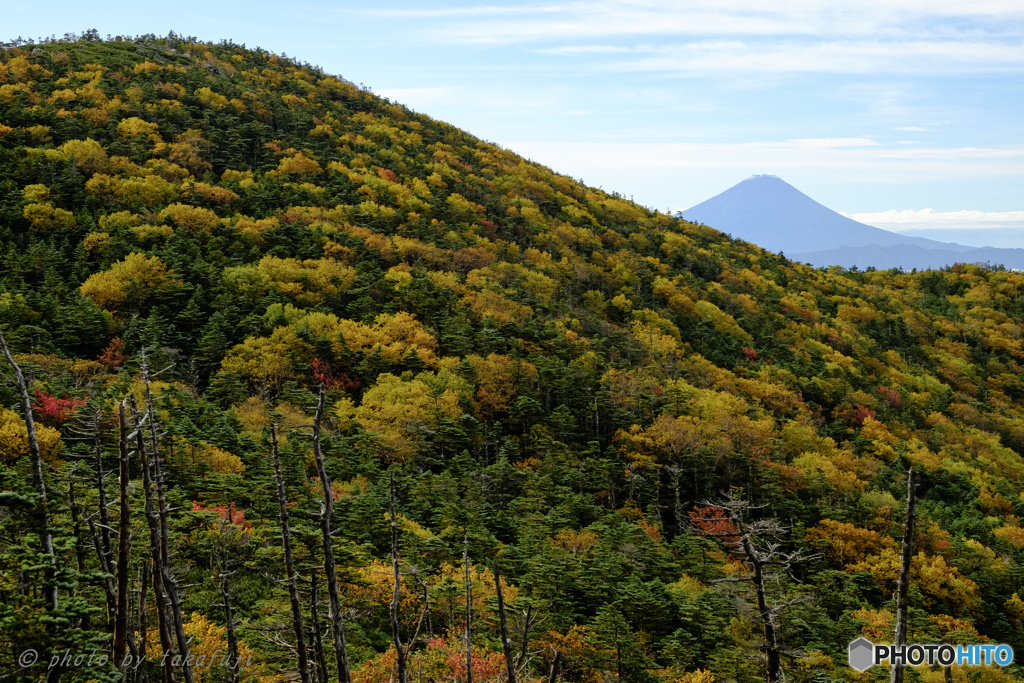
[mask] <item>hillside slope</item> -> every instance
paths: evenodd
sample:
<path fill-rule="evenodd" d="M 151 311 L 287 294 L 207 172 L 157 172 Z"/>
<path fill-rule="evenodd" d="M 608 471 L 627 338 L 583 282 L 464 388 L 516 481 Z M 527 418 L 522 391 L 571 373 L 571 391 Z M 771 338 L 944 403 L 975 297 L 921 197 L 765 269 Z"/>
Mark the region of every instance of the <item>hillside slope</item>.
<path fill-rule="evenodd" d="M 762 679 L 765 647 L 753 589 L 739 578 L 748 572 L 720 508 L 729 492 L 753 506 L 738 523 L 776 519 L 780 549 L 811 557 L 769 583 L 770 603 L 794 602 L 775 617 L 788 681 L 861 680 L 845 663 L 847 643 L 862 635 L 881 643 L 889 635 L 908 468 L 921 475 L 909 640 L 972 642 L 982 637 L 1024 648 L 1024 527 L 1023 274 L 965 266 L 916 274 L 814 270 L 710 229 L 641 208 L 286 58 L 230 44 L 203 44 L 174 37 L 9 46 L 0 56 L 0 327 L 31 384 L 47 489 L 43 507 L 21 414 L 0 408 L 0 633 L 0 668 L 36 681 L 44 668 L 18 668 L 20 654 L 109 648 L 123 592 L 109 576 L 123 566 L 127 591 L 153 596 L 151 530 L 144 515 L 146 480 L 138 452 L 126 457 L 125 514 L 118 508 L 118 436 L 130 434 L 164 464 L 169 575 L 181 589 L 182 629 L 207 656 L 229 649 L 223 596 L 229 596 L 246 679 L 299 680 L 270 442 L 276 428 L 315 679 L 338 679 L 326 603 L 324 536 L 314 514 L 325 505 L 323 474 L 331 479 L 335 556 L 353 681 L 389 681 L 394 673 L 389 475 L 393 475 L 402 578 L 394 622 L 422 673 L 437 681 L 464 680 L 465 582 L 469 582 L 474 676 L 479 681 L 505 678 L 492 562 L 500 562 L 512 642 L 526 642 L 521 678 L 687 682 Z M 153 369 L 154 432 L 130 412 L 123 432 L 113 411 L 131 393 L 143 408 L 151 402 L 139 373 L 143 354 Z M 308 429 L 320 384 L 326 388 L 320 472 Z M 161 645 L 153 598 L 148 599 L 149 677 L 159 679 Z M 108 666 L 62 669 L 64 680 L 118 680 Z M 140 610 L 130 602 L 129 641 L 141 646 Z M 3 384 L 2 406 L 18 406 L 14 387 Z M 53 567 L 40 538 L 54 534 Z M 131 536 L 108 533 L 123 521 Z M 218 664 L 206 680 L 229 676 Z"/>

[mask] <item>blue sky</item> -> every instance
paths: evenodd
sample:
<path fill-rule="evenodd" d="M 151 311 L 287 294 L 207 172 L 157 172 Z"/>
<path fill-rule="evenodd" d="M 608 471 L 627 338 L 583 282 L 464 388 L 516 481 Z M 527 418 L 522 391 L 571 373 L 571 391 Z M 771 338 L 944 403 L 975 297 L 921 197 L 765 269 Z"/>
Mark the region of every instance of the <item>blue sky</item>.
<path fill-rule="evenodd" d="M 96 27 L 103 34 L 176 32 L 209 40 L 228 38 L 314 63 L 388 97 L 594 185 L 619 192 L 653 208 L 678 210 L 703 201 L 755 173 L 774 173 L 827 206 L 881 227 L 954 241 L 1024 246 L 1024 4 L 1018 0 L 875 0 L 831 4 L 817 0 L 732 0 L 561 2 L 302 2 L 46 3 L 0 0 L 0 33 L 6 37 L 50 35 Z"/>

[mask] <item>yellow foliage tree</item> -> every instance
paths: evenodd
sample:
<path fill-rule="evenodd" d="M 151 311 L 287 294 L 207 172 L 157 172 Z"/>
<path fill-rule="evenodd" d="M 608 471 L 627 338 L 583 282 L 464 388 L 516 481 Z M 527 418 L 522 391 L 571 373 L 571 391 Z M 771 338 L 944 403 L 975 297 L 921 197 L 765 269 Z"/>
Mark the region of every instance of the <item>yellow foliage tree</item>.
<path fill-rule="evenodd" d="M 230 661 L 225 627 L 219 626 L 199 613 L 192 613 L 184 626 L 185 633 L 190 642 L 189 653 L 192 657 L 192 670 L 195 683 L 210 683 L 221 680 L 224 674 L 233 668 L 237 673 L 239 682 L 268 680 L 270 676 L 256 652 L 242 641 L 238 643 L 238 661 Z M 159 651 L 159 642 L 155 637 L 155 628 L 149 638 L 153 639 L 151 651 Z"/>
<path fill-rule="evenodd" d="M 377 383 L 364 394 L 362 402 L 351 415 L 368 431 L 376 433 L 386 453 L 397 459 L 404 459 L 414 454 L 421 439 L 423 426 L 435 425 L 440 417 L 457 418 L 462 412 L 459 406 L 459 393 L 453 389 L 431 386 L 435 377 L 432 373 L 422 373 L 416 377 L 405 380 L 389 373 L 383 373 L 377 379 Z M 340 404 L 336 410 L 352 410 Z M 338 413 L 343 420 L 347 415 Z"/>
<path fill-rule="evenodd" d="M 861 561 L 869 554 L 877 554 L 884 548 L 895 548 L 895 541 L 872 530 L 859 528 L 852 524 L 826 519 L 808 530 L 805 537 L 809 541 L 827 541 L 829 545 L 824 554 L 841 566 L 846 566 Z"/>
<path fill-rule="evenodd" d="M 324 295 L 334 295 L 351 286 L 355 278 L 355 270 L 332 259 L 308 260 L 302 261 L 291 258 L 282 258 L 266 255 L 256 264 L 224 269 L 224 280 L 227 287 L 237 294 L 259 299 L 272 291 L 280 293 L 303 305 L 312 306 L 323 301 Z"/>
<path fill-rule="evenodd" d="M 191 468 L 206 467 L 214 473 L 227 474 L 242 474 L 245 470 L 245 466 L 239 457 L 225 450 L 204 441 L 196 443 L 191 443 L 180 437 L 175 437 L 175 454 L 184 461 L 190 464 Z"/>
<path fill-rule="evenodd" d="M 88 137 L 86 140 L 72 140 L 65 143 L 56 149 L 47 152 L 48 157 L 72 162 L 79 170 L 88 175 L 107 171 L 108 157 L 102 145 Z"/>
<path fill-rule="evenodd" d="M 168 145 L 158 144 L 156 151 L 162 151 L 166 148 L 167 154 L 170 161 L 189 170 L 193 175 L 199 175 L 211 168 L 211 164 L 204 159 L 204 155 L 212 143 L 204 138 L 201 131 L 194 129 L 189 129 L 177 136 L 175 142 Z"/>
<path fill-rule="evenodd" d="M 134 140 L 140 138 L 144 138 L 148 141 L 154 144 L 158 143 L 162 141 L 158 131 L 158 124 L 147 122 L 140 118 L 136 117 L 130 117 L 119 121 L 117 128 L 119 136 L 122 140 Z"/>
<path fill-rule="evenodd" d="M 752 337 L 744 330 L 738 324 L 732 316 L 718 308 L 715 304 L 705 300 L 695 302 L 695 310 L 699 318 L 704 321 L 709 322 L 721 333 L 729 335 L 746 344 L 754 343 Z"/>
<path fill-rule="evenodd" d="M 180 203 L 176 203 L 167 207 L 160 212 L 161 219 L 170 220 L 176 227 L 192 232 L 209 232 L 221 222 L 214 212 L 210 210 Z"/>
<path fill-rule="evenodd" d="M 31 224 L 37 232 L 45 232 L 52 229 L 71 229 L 77 226 L 75 215 L 63 209 L 53 207 L 50 203 L 30 203 L 23 208 L 23 215 Z"/>
<path fill-rule="evenodd" d="M 29 453 L 28 430 L 20 415 L 10 409 L 0 408 L 0 462 L 9 465 L 22 456 Z M 43 459 L 52 464 L 57 464 L 64 447 L 59 431 L 51 427 L 40 424 L 36 421 L 35 426 L 37 440 Z"/>
<path fill-rule="evenodd" d="M 296 377 L 293 358 L 307 362 L 312 361 L 312 348 L 300 340 L 291 327 L 279 327 L 268 337 L 251 337 L 229 350 L 221 364 L 222 369 L 236 373 L 252 386 L 267 391 L 276 391 L 285 380 Z"/>
<path fill-rule="evenodd" d="M 181 283 L 173 279 L 165 264 L 156 256 L 147 258 L 144 254 L 133 252 L 120 261 L 116 262 L 109 270 L 91 275 L 80 287 L 82 294 L 91 299 L 101 308 L 115 313 L 140 304 L 152 294 L 180 286 Z"/>
<path fill-rule="evenodd" d="M 478 414 L 485 419 L 493 416 L 505 410 L 513 398 L 520 393 L 520 389 L 534 378 L 537 372 L 535 366 L 527 362 L 515 359 L 509 356 L 492 353 L 485 357 L 473 354 L 465 358 L 472 365 L 476 375 L 476 388 L 474 396 L 474 405 Z"/>
<path fill-rule="evenodd" d="M 500 324 L 508 323 L 521 319 L 527 319 L 533 315 L 533 309 L 526 305 L 520 304 L 497 292 L 489 289 L 478 292 L 470 291 L 462 298 L 462 302 L 467 305 L 478 315 L 482 318 L 492 317 L 494 321 Z"/>
<path fill-rule="evenodd" d="M 278 172 L 282 174 L 291 174 L 304 175 L 321 174 L 323 170 L 318 162 L 305 156 L 302 152 L 298 152 L 293 156 L 282 159 L 278 167 Z"/>

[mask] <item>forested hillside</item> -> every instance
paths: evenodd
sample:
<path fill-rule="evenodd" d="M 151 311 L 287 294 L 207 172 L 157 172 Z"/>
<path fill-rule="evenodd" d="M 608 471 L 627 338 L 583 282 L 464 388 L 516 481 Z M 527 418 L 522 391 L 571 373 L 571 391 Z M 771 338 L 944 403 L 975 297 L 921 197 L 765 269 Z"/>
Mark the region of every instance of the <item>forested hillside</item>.
<path fill-rule="evenodd" d="M 787 681 L 888 681 L 887 669 L 859 674 L 846 665 L 847 644 L 858 637 L 891 643 L 909 468 L 918 478 L 908 642 L 1007 642 L 1024 653 L 1024 340 L 1024 275 L 970 265 L 920 273 L 820 271 L 590 187 L 307 65 L 262 50 L 169 37 L 103 42 L 92 32 L 76 40 L 8 46 L 0 52 L 0 325 L 31 402 L 38 448 L 32 448 L 18 384 L 0 384 L 0 672 L 15 680 L 116 681 L 122 676 L 108 659 L 148 662 L 122 674 L 131 681 L 400 681 L 508 681 L 501 631 L 506 624 L 514 676 L 522 681 L 668 683 L 763 680 L 777 656 Z M 793 560 L 762 567 L 768 612 L 760 608 L 743 535 L 757 557 Z M 959 671 L 956 681 L 1012 681 L 1021 669 Z M 943 681 L 943 671 L 924 669 L 907 680 Z M 104 665 L 60 657 L 104 653 Z"/>

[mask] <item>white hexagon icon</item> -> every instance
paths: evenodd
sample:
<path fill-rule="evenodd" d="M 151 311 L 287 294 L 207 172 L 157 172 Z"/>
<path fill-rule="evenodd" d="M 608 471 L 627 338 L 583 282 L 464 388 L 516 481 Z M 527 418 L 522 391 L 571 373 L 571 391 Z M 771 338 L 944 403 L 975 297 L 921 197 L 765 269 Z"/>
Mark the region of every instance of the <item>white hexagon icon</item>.
<path fill-rule="evenodd" d="M 856 670 L 862 672 L 873 666 L 874 662 L 873 652 L 874 648 L 874 644 L 862 637 L 849 643 L 848 659 L 849 665 Z"/>

